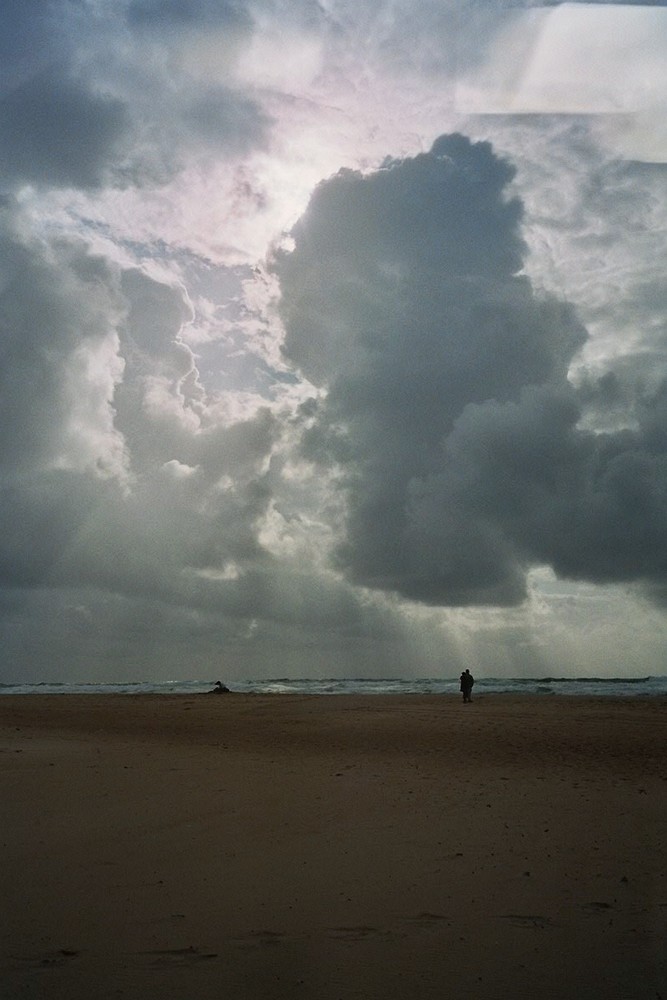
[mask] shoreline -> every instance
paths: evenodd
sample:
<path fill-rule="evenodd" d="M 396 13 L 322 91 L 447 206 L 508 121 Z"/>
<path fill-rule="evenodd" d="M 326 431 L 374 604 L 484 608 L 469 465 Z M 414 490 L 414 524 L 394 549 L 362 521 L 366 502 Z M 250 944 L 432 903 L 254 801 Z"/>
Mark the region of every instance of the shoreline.
<path fill-rule="evenodd" d="M 306 1000 L 421 1000 L 544 996 L 553 1000 L 652 1000 L 666 992 L 664 944 L 667 922 L 664 831 L 667 827 L 667 700 L 487 695 L 464 706 L 457 696 L 234 695 L 211 698 L 198 695 L 14 695 L 0 698 L 0 785 L 7 812 L 3 831 L 0 885 L 8 916 L 3 932 L 0 977 L 8 996 L 23 1000 L 180 1000 L 229 996 L 252 1000 L 292 996 Z"/>
<path fill-rule="evenodd" d="M 439 677 L 339 678 L 267 678 L 225 679 L 235 693 L 250 694 L 392 694 L 454 695 L 460 693 L 459 677 Z M 642 695 L 667 697 L 667 675 L 645 675 L 641 677 L 574 677 L 560 676 L 500 678 L 484 675 L 477 678 L 477 693 L 538 694 L 572 694 L 594 696 L 600 695 L 636 697 Z M 215 681 L 199 678 L 187 680 L 155 681 L 142 680 L 79 682 L 40 681 L 31 683 L 7 682 L 0 684 L 0 696 L 7 694 L 196 694 L 210 691 Z"/>

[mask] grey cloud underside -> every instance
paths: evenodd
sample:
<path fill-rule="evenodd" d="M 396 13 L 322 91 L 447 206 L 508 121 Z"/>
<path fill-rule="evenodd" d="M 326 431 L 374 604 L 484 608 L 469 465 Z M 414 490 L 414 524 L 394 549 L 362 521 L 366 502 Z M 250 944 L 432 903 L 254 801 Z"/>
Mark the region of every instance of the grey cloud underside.
<path fill-rule="evenodd" d="M 69 377 L 73 359 L 80 353 L 99 350 L 125 308 L 113 270 L 101 258 L 90 256 L 82 245 L 62 240 L 46 245 L 26 237 L 16 224 L 11 204 L 0 215 L 0 311 L 0 418 L 4 432 L 0 440 L 0 468 L 4 474 L 31 472 L 57 460 L 66 447 L 67 428 L 74 404 L 89 405 L 92 416 L 105 392 L 106 386 L 79 387 Z"/>
<path fill-rule="evenodd" d="M 10 205 L 0 220 L 0 343 L 2 350 L 0 397 L 4 433 L 0 461 L 0 601 L 5 609 L 4 624 L 17 642 L 16 655 L 25 643 L 42 659 L 49 657 L 27 624 L 35 613 L 57 639 L 61 663 L 68 660 L 67 629 L 81 656 L 115 657 L 114 648 L 140 660 L 144 643 L 177 644 L 165 653 L 178 667 L 178 642 L 198 641 L 210 660 L 218 656 L 221 637 L 244 646 L 250 639 L 267 654 L 272 638 L 305 647 L 315 634 L 367 638 L 393 635 L 393 616 L 374 611 L 344 582 L 319 573 L 310 564 L 278 559 L 261 543 L 260 526 L 281 484 L 270 459 L 282 430 L 279 420 L 265 407 L 246 418 L 221 421 L 215 412 L 215 400 L 200 383 L 196 359 L 179 334 L 192 315 L 181 290 L 151 278 L 138 269 L 114 267 L 76 241 L 42 241 L 27 237 Z M 101 351 L 112 376 L 90 384 Z"/>
<path fill-rule="evenodd" d="M 291 37 L 318 38 L 322 45 L 324 76 L 334 67 L 355 82 L 360 66 L 385 67 L 396 73 L 451 73 L 458 24 L 453 9 L 438 2 L 422 4 L 419 19 L 408 2 L 356 5 L 352 13 L 344 3 L 231 0 L 135 0 L 101 5 L 88 0 L 20 3 L 10 0 L 0 9 L 0 50 L 4 72 L 0 88 L 0 172 L 3 184 L 14 188 L 22 184 L 94 190 L 106 187 L 150 186 L 168 182 L 193 156 L 210 154 L 233 157 L 268 147 L 273 121 L 253 96 L 234 88 L 234 67 L 243 61 L 256 34 L 267 24 L 277 24 Z M 198 46 L 213 46 L 222 76 L 207 87 L 196 67 Z"/>
<path fill-rule="evenodd" d="M 92 93 L 85 87 L 56 73 L 44 72 L 17 87 L 0 102 L 0 170 L 5 178 L 12 177 L 24 182 L 94 189 L 104 183 L 108 166 L 122 157 L 128 150 L 131 121 L 128 109 L 122 101 L 109 96 Z"/>
<path fill-rule="evenodd" d="M 245 3 L 228 0 L 130 0 L 127 9 L 127 20 L 131 25 L 148 26 L 157 29 L 180 29 L 196 26 L 249 28 L 251 23 L 247 12 Z"/>
<path fill-rule="evenodd" d="M 4 188 L 15 188 L 27 183 L 44 188 L 71 188 L 90 191 L 106 187 L 148 186 L 166 182 L 193 157 L 212 153 L 224 157 L 235 157 L 266 146 L 272 120 L 252 98 L 223 81 L 206 85 L 183 67 L 178 53 L 184 37 L 177 29 L 186 27 L 194 45 L 212 29 L 230 33 L 230 61 L 235 46 L 251 34 L 251 20 L 241 5 L 136 3 L 126 8 L 121 4 L 104 8 L 86 3 L 29 4 L 28 11 L 9 5 L 0 12 L 0 30 L 3 40 L 3 79 L 0 88 L 0 174 Z"/>
<path fill-rule="evenodd" d="M 518 604 L 526 594 L 525 574 L 530 565 L 548 563 L 561 575 L 604 582 L 640 580 L 657 586 L 667 572 L 667 467 L 664 374 L 639 398 L 636 380 L 626 380 L 624 412 L 633 411 L 635 428 L 596 434 L 582 429 L 586 396 L 598 406 L 613 405 L 614 387 L 577 392 L 568 380 L 568 368 L 586 339 L 585 332 L 569 304 L 536 293 L 520 270 L 525 250 L 520 237 L 521 205 L 505 194 L 513 171 L 486 143 L 473 144 L 461 136 L 441 137 L 428 154 L 390 163 L 373 175 L 343 172 L 318 187 L 305 214 L 293 230 L 294 250 L 278 254 L 274 266 L 281 283 L 286 355 L 313 382 L 327 391 L 321 403 L 304 414 L 303 455 L 339 472 L 348 502 L 346 537 L 337 550 L 338 563 L 353 581 L 435 605 Z"/>

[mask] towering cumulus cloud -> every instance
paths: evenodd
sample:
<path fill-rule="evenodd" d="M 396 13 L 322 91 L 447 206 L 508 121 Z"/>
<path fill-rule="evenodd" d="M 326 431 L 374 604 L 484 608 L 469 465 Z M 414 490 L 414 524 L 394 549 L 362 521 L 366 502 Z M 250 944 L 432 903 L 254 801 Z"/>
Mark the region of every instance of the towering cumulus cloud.
<path fill-rule="evenodd" d="M 569 304 L 536 293 L 521 271 L 525 250 L 520 236 L 521 204 L 507 193 L 514 172 L 487 144 L 452 135 L 439 138 L 428 153 L 388 163 L 371 175 L 345 171 L 320 185 L 293 233 L 294 250 L 278 254 L 275 265 L 281 284 L 286 354 L 323 393 L 302 445 L 307 458 L 338 471 L 347 496 L 346 534 L 336 553 L 339 563 L 354 581 L 434 605 L 517 604 L 525 597 L 525 573 L 531 565 L 548 563 L 565 576 L 602 581 L 641 579 L 659 581 L 665 570 L 665 442 L 655 430 L 663 392 L 646 402 L 638 429 L 599 434 L 580 429 L 582 406 L 568 378 L 569 365 L 585 341 L 585 332 Z"/>

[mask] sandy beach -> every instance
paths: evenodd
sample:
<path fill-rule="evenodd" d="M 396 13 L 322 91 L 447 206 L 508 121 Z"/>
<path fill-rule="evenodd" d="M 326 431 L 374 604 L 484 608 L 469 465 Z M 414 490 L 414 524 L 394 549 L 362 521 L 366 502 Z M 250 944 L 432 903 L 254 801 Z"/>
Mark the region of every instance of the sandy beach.
<path fill-rule="evenodd" d="M 465 707 L 454 697 L 114 696 L 6 696 L 0 699 L 2 956 L 0 994 L 8 1000 L 95 1000 L 116 997 L 156 1000 L 300 998 L 304 1000 L 491 998 L 667 1000 L 667 704 L 664 700 L 486 696 Z"/>

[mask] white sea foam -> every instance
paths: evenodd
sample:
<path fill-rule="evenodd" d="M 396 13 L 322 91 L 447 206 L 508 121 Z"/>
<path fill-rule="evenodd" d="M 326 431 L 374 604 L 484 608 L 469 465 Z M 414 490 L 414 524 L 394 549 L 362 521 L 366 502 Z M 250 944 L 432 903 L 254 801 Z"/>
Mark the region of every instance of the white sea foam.
<path fill-rule="evenodd" d="M 352 694 L 384 695 L 419 694 L 457 694 L 459 689 L 458 678 L 387 678 L 383 679 L 353 678 L 304 679 L 283 677 L 275 679 L 224 680 L 234 692 L 280 695 L 291 694 L 341 695 Z M 667 676 L 636 678 L 478 678 L 475 687 L 475 696 L 480 697 L 486 694 L 563 695 L 634 697 L 667 696 Z M 152 694 L 192 694 L 210 691 L 213 686 L 213 680 L 189 680 L 120 682 L 52 683 L 28 683 L 0 684 L 0 696 L 6 694 L 116 694 L 129 695 Z"/>

